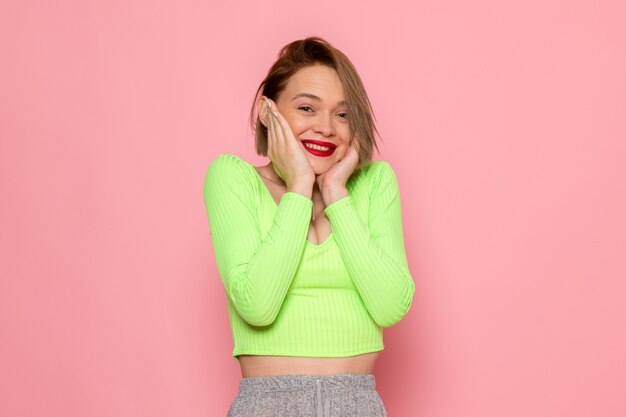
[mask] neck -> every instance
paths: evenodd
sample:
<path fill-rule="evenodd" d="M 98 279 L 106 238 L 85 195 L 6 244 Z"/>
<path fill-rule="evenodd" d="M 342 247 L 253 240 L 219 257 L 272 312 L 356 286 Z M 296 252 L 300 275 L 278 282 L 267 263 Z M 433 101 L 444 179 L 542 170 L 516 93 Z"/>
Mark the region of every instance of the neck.
<path fill-rule="evenodd" d="M 277 174 L 273 168 L 273 164 L 270 162 L 265 166 L 266 170 L 265 174 L 267 178 L 286 187 L 286 184 L 282 178 Z M 321 191 L 318 185 L 317 181 L 315 181 L 312 190 L 314 195 L 321 194 Z"/>

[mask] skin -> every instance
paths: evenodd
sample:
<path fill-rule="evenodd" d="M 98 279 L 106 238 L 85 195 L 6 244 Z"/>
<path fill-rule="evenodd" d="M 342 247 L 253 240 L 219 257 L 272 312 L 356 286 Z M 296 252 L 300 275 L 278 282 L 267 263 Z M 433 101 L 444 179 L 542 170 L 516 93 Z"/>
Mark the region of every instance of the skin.
<path fill-rule="evenodd" d="M 268 128 L 268 156 L 271 160 L 266 166 L 255 167 L 264 178 L 265 183 L 276 202 L 287 191 L 297 192 L 311 198 L 316 219 L 310 224 L 308 240 L 315 244 L 323 243 L 331 231 L 330 223 L 323 213 L 323 209 L 334 202 L 349 195 L 345 183 L 358 164 L 357 142 L 352 137 L 345 107 L 340 102 L 345 100 L 342 84 L 335 70 L 326 66 L 316 64 L 299 70 L 288 81 L 285 88 L 275 102 L 261 98 L 258 104 L 260 121 Z M 242 377 L 304 374 L 315 375 L 328 375 L 344 373 L 373 373 L 380 351 L 355 356 L 334 358 L 248 355 L 239 355 Z M 301 139 L 317 139 L 337 144 L 335 152 L 329 157 L 319 157 L 307 152 Z M 291 100 L 300 93 L 314 94 L 320 100 L 304 97 Z"/>

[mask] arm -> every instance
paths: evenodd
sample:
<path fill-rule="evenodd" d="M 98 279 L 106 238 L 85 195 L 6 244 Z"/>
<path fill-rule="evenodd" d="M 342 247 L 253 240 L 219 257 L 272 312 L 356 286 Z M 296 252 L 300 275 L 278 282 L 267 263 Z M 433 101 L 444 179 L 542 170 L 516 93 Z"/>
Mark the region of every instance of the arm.
<path fill-rule="evenodd" d="M 267 326 L 275 320 L 297 269 L 303 252 L 313 203 L 310 199 L 296 192 L 286 192 L 282 196 L 270 228 L 265 237 L 261 237 L 257 216 L 254 209 L 256 202 L 255 181 L 244 161 L 237 159 L 234 155 L 222 154 L 212 162 L 206 173 L 203 193 L 218 270 L 228 296 L 243 319 L 254 326 Z"/>
<path fill-rule="evenodd" d="M 386 161 L 377 161 L 372 169 L 377 168 L 371 175 L 368 224 L 364 224 L 357 212 L 351 196 L 344 197 L 327 206 L 325 212 L 331 223 L 333 233 L 347 268 L 359 293 L 367 309 L 374 320 L 380 327 L 389 327 L 400 321 L 408 311 L 412 302 L 415 287 L 408 268 L 403 238 L 400 198 L 396 174 Z"/>

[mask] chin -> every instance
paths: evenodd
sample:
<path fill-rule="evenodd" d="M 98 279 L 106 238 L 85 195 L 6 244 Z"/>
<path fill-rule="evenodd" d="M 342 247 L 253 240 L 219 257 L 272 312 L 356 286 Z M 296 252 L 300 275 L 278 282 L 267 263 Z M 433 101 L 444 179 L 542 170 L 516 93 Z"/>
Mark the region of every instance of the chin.
<path fill-rule="evenodd" d="M 334 159 L 332 162 L 330 161 L 326 163 L 321 163 L 318 161 L 313 162 L 310 158 L 309 161 L 311 165 L 316 176 L 323 174 L 328 171 L 333 164 L 334 164 Z"/>
<path fill-rule="evenodd" d="M 321 168 L 317 166 L 312 164 L 313 170 L 315 175 L 317 176 L 322 174 L 327 171 Z"/>

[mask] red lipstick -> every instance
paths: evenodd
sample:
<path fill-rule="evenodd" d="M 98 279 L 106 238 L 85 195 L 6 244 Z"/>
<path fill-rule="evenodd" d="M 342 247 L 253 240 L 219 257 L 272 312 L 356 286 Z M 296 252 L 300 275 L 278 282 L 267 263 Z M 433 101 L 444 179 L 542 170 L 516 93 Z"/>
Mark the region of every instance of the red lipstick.
<path fill-rule="evenodd" d="M 303 146 L 308 152 L 316 156 L 321 157 L 328 157 L 332 155 L 336 149 L 336 145 L 329 142 L 322 141 L 309 139 L 302 140 Z M 324 150 L 314 149 L 306 146 L 305 143 L 309 143 L 330 148 L 329 150 Z"/>
<path fill-rule="evenodd" d="M 332 149 L 336 148 L 336 145 L 332 143 L 318 140 L 308 139 L 303 139 L 302 142 L 305 143 L 310 143 L 315 144 L 321 146 L 329 147 Z"/>

